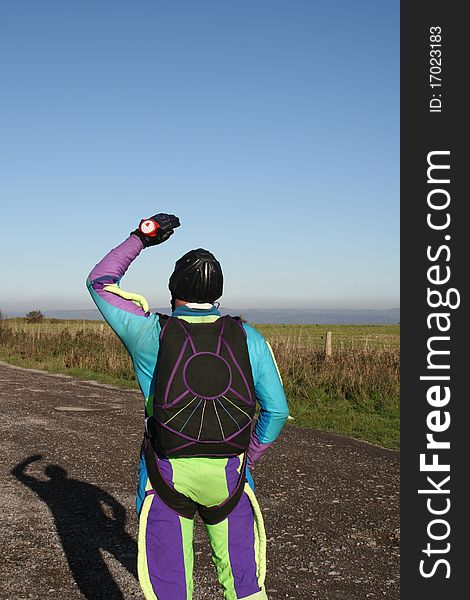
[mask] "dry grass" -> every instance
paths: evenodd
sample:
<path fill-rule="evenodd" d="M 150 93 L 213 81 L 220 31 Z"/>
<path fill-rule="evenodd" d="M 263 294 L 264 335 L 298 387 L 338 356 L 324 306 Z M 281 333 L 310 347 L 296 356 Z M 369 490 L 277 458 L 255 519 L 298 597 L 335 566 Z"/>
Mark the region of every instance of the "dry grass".
<path fill-rule="evenodd" d="M 15 323 L 10 327 L 3 327 L 0 339 L 2 350 L 2 355 L 8 354 L 33 363 L 47 367 L 51 370 L 58 367 L 63 372 L 67 370 L 80 370 L 99 373 L 104 373 L 113 377 L 119 382 L 123 380 L 135 382 L 132 364 L 128 354 L 116 336 L 108 327 L 103 324 L 88 325 L 83 327 L 73 323 L 70 327 L 62 323 L 56 324 L 48 322 L 31 326 Z"/>

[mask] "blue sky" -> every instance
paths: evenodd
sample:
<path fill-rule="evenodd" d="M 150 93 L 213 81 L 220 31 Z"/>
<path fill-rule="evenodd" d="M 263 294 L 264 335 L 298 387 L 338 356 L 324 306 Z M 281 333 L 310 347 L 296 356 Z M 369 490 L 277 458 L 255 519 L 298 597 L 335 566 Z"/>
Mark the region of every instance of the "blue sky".
<path fill-rule="evenodd" d="M 108 250 L 120 243 L 142 218 L 161 211 L 179 215 L 182 225 L 165 245 L 146 250 L 130 268 L 121 287 L 145 294 L 152 307 L 168 305 L 167 281 L 176 259 L 192 247 L 207 247 L 219 258 L 226 278 L 222 305 L 233 307 L 389 308 L 399 306 L 399 2 L 366 0 L 328 2 L 263 0 L 93 1 L 25 0 L 0 4 L 0 33 L 2 108 L 0 112 L 0 203 L 0 250 L 3 257 L 0 306 L 4 311 L 93 307 L 84 285 L 88 272 Z"/>

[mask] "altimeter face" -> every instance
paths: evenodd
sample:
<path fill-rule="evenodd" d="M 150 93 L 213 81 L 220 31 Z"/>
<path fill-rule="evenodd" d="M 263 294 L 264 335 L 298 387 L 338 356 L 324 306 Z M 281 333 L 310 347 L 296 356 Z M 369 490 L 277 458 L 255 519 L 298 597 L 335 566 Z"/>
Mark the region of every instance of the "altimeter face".
<path fill-rule="evenodd" d="M 157 222 L 151 219 L 147 219 L 147 220 L 142 221 L 139 228 L 142 233 L 148 236 L 152 236 L 156 235 L 159 225 Z"/>

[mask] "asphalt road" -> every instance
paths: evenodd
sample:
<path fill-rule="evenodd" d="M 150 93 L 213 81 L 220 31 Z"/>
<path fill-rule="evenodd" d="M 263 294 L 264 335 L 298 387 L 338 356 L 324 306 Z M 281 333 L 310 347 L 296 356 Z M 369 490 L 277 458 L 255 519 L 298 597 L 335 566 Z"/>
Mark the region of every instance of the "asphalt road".
<path fill-rule="evenodd" d="M 67 377 L 13 367 L 0 362 L 1 448 L 0 577 L 0 599 L 122 600 L 143 598 L 135 574 L 137 521 L 134 506 L 137 462 L 141 439 L 143 407 L 141 393 Z M 254 471 L 256 493 L 265 519 L 268 541 L 268 567 L 266 583 L 269 599 L 294 599 L 351 600 L 384 598 L 399 600 L 399 453 L 343 437 L 289 425 Z M 202 524 L 197 523 L 195 538 L 195 600 L 215 600 L 222 597 L 216 581 Z"/>

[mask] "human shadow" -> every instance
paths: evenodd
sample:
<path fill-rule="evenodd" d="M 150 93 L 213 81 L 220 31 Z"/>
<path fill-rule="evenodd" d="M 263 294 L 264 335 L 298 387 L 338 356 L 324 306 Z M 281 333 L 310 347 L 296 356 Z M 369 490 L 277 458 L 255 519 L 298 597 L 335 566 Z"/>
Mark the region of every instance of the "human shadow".
<path fill-rule="evenodd" d="M 102 557 L 100 550 L 106 550 L 128 570 L 137 579 L 136 563 L 137 549 L 136 543 L 125 530 L 126 510 L 118 501 L 105 491 L 89 483 L 69 478 L 66 470 L 58 465 L 50 464 L 45 467 L 44 472 L 48 479 L 39 479 L 25 472 L 27 467 L 42 458 L 42 455 L 32 455 L 11 470 L 11 474 L 37 494 L 42 501 L 46 503 L 53 516 L 55 524 L 65 555 L 74 578 L 83 596 L 89 600 L 125 600 L 121 592 Z"/>

